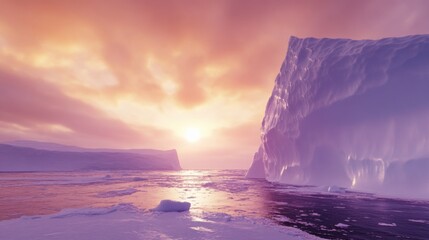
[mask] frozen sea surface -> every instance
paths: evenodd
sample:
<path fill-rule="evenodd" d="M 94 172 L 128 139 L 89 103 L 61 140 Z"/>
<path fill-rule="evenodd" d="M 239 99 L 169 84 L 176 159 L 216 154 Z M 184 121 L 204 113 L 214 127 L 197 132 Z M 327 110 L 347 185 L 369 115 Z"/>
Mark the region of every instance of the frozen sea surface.
<path fill-rule="evenodd" d="M 388 198 L 340 189 L 342 191 L 329 191 L 329 187 L 300 186 L 275 184 L 260 180 L 244 178 L 245 171 L 235 170 L 221 171 L 119 171 L 20 173 L 0 173 L 0 239 L 64 239 L 85 238 L 98 239 L 211 239 L 313 239 L 310 235 L 289 227 L 296 228 L 319 237 L 331 239 L 429 239 L 429 202 L 420 200 L 408 200 Z M 190 202 L 192 206 L 190 212 L 180 213 L 160 213 L 149 211 L 165 199 Z"/>

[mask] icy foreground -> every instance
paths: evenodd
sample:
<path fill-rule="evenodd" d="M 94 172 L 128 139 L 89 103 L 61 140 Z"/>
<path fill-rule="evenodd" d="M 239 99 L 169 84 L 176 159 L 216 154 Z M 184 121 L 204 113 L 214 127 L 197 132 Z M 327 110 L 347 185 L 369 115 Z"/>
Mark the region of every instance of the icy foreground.
<path fill-rule="evenodd" d="M 267 105 L 261 132 L 261 144 L 247 177 L 265 176 L 270 181 L 298 184 L 333 185 L 402 196 L 429 198 L 429 35 L 417 35 L 398 38 L 390 38 L 377 40 L 317 39 L 312 38 L 302 39 L 294 37 L 290 39 L 288 53 L 275 82 L 275 86 Z"/>
<path fill-rule="evenodd" d="M 73 239 L 86 240 L 95 240 L 99 239 L 108 240 L 125 239 L 129 240 L 140 239 L 191 239 L 199 240 L 206 239 L 244 240 L 261 239 L 283 240 L 294 239 L 319 239 L 297 229 L 275 225 L 263 219 L 255 219 L 235 217 L 220 213 L 170 213 L 144 212 L 129 204 L 121 204 L 112 207 L 63 210 L 62 212 L 53 215 L 30 217 L 23 217 L 19 219 L 0 221 L 0 239 L 17 240 L 37 239 L 50 240 L 56 239 L 63 240 Z"/>
<path fill-rule="evenodd" d="M 99 149 L 83 148 L 52 143 L 29 141 L 16 141 L 0 144 L 0 171 L 70 171 L 93 170 L 180 170 L 181 168 L 176 150 L 167 150 L 167 151 L 148 149 Z"/>

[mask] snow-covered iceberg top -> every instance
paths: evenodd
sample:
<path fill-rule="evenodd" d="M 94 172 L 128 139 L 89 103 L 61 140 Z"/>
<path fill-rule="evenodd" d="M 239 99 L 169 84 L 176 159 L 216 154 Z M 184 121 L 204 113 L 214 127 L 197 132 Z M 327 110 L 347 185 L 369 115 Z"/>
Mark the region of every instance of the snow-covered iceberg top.
<path fill-rule="evenodd" d="M 429 197 L 429 120 L 429 35 L 417 35 L 397 38 L 389 38 L 378 40 L 366 40 L 298 38 L 294 37 L 290 39 L 287 55 L 277 76 L 272 94 L 268 102 L 261 130 L 261 145 L 255 156 L 253 164 L 248 173 L 249 177 L 265 176 L 270 181 L 300 184 L 333 185 L 393 194 L 404 194 L 408 196 Z"/>

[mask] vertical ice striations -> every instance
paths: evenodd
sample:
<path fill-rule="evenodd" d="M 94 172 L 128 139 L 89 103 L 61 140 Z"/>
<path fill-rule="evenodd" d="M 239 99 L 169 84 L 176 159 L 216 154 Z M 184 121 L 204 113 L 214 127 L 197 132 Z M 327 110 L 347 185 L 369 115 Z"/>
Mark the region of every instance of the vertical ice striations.
<path fill-rule="evenodd" d="M 262 143 L 247 176 L 260 175 L 263 170 L 267 180 L 298 184 L 337 185 L 359 189 L 397 194 L 412 194 L 419 197 L 429 197 L 429 35 L 412 36 L 374 40 L 324 39 L 307 38 L 301 39 L 294 37 L 290 39 L 288 53 L 275 82 L 275 86 L 267 105 L 261 131 Z"/>

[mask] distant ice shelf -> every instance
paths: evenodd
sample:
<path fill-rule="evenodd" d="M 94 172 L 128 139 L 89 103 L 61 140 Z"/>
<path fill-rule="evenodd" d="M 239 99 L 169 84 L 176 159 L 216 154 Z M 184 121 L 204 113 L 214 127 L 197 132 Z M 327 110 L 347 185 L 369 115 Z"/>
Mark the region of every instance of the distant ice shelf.
<path fill-rule="evenodd" d="M 63 145 L 52 143 L 29 141 L 14 141 L 0 144 L 0 171 L 69 171 L 92 170 L 180 170 L 181 168 L 176 150 L 171 150 L 135 149 L 94 149 Z"/>
<path fill-rule="evenodd" d="M 298 184 L 333 185 L 355 189 L 403 196 L 429 198 L 429 35 L 410 36 L 377 40 L 366 40 L 299 38 L 291 37 L 287 54 L 276 79 L 272 94 L 267 104 L 261 130 L 261 144 L 248 173 L 247 177 L 264 177 L 270 181 Z"/>

